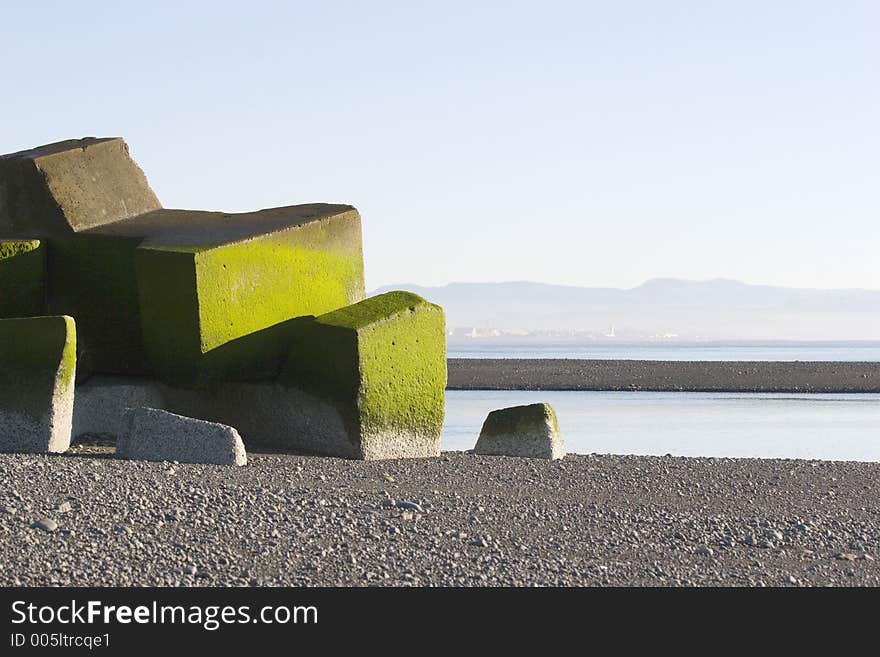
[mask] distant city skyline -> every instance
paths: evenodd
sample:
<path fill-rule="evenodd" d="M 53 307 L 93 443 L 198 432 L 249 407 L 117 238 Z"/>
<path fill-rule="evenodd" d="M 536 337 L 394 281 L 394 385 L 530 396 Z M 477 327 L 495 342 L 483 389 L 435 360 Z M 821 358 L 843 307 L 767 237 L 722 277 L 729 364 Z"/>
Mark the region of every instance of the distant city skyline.
<path fill-rule="evenodd" d="M 84 2 L 11 3 L 4 8 L 0 36 L 5 93 L 0 126 L 0 153 L 72 137 L 123 135 L 165 206 L 236 211 L 315 201 L 352 203 L 363 215 L 367 289 L 400 282 L 434 286 L 456 281 L 532 281 L 579 286 L 632 288 L 651 278 L 728 279 L 785 287 L 880 289 L 876 252 L 880 239 L 880 66 L 880 4 L 873 2 L 614 2 L 450 2 L 422 5 L 400 2 L 156 2 L 141 4 Z"/>

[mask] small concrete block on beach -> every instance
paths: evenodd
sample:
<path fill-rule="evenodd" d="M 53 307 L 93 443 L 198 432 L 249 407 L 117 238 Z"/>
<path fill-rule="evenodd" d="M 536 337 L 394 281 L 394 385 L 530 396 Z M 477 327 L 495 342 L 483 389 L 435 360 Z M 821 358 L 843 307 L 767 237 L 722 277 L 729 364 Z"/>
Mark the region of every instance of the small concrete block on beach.
<path fill-rule="evenodd" d="M 439 456 L 444 410 L 444 394 L 446 382 L 445 323 L 442 309 L 414 294 L 406 292 L 390 292 L 318 317 L 301 327 L 281 379 L 282 385 L 300 389 L 327 401 L 337 408 L 343 420 L 348 442 L 353 445 L 357 458 L 370 459 Z"/>
<path fill-rule="evenodd" d="M 166 461 L 223 465 L 246 465 L 247 459 L 244 446 L 238 433 L 234 428 L 221 424 L 185 417 L 161 410 L 141 407 L 129 409 L 125 417 L 126 431 L 118 439 L 116 452 L 118 457 L 131 460 Z"/>
<path fill-rule="evenodd" d="M 33 453 L 64 452 L 70 446 L 76 360 L 76 333 L 74 320 L 69 317 L 49 317 L 0 319 L 0 451 Z"/>
<path fill-rule="evenodd" d="M 549 404 L 539 403 L 496 410 L 490 413 L 484 423 L 474 451 L 478 454 L 551 459 L 559 459 L 565 457 L 565 449 L 555 412 Z"/>

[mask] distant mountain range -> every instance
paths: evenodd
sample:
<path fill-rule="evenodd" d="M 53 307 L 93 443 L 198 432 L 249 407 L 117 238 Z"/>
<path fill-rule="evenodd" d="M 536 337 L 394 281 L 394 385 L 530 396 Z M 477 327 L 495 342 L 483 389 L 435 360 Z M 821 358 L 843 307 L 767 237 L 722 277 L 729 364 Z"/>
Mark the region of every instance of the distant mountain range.
<path fill-rule="evenodd" d="M 725 279 L 698 281 L 658 278 L 631 289 L 577 287 L 526 282 L 484 283 L 452 283 L 438 288 L 404 284 L 379 288 L 372 295 L 395 289 L 410 290 L 442 306 L 446 311 L 448 328 L 457 333 L 489 334 L 493 332 L 593 335 L 600 337 L 611 334 L 620 338 L 642 338 L 664 336 L 668 338 L 697 339 L 880 340 L 880 291 L 853 289 L 826 290 L 752 285 Z"/>

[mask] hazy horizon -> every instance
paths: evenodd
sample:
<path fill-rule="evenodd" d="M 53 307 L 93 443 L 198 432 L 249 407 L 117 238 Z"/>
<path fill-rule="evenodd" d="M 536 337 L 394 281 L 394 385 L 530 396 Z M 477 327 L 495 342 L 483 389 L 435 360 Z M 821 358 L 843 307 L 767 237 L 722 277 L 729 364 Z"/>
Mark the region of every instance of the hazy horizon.
<path fill-rule="evenodd" d="M 623 339 L 718 340 L 880 340 L 880 291 L 854 288 L 836 289 L 795 288 L 747 284 L 729 279 L 698 281 L 669 278 L 654 278 L 632 288 L 566 286 L 529 282 L 479 283 L 452 283 L 441 286 L 421 286 L 402 283 L 372 290 L 371 294 L 394 289 L 410 290 L 440 305 L 446 311 L 447 325 L 453 336 L 466 337 L 534 336 L 546 338 L 575 337 L 590 339 L 614 337 Z"/>

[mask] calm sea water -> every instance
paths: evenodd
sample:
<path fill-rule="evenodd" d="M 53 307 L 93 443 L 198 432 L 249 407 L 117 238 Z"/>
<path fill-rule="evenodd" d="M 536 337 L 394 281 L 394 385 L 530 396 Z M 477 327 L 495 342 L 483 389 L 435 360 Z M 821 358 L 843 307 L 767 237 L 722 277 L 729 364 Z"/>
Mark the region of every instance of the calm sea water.
<path fill-rule="evenodd" d="M 607 392 L 447 391 L 447 411 L 443 443 L 444 450 L 465 450 L 473 448 L 486 415 L 493 409 L 537 402 L 548 402 L 555 408 L 568 452 L 617 454 L 786 458 L 837 460 L 880 461 L 880 394 L 774 394 Z"/>
<path fill-rule="evenodd" d="M 496 339 L 475 338 L 471 339 L 451 339 L 448 344 L 448 357 L 453 358 L 559 358 L 594 359 L 698 360 L 861 361 L 880 361 L 880 341 L 838 341 L 816 342 L 754 341 L 726 342 L 646 341 L 637 342 L 612 339 L 581 341 L 576 340 Z"/>

